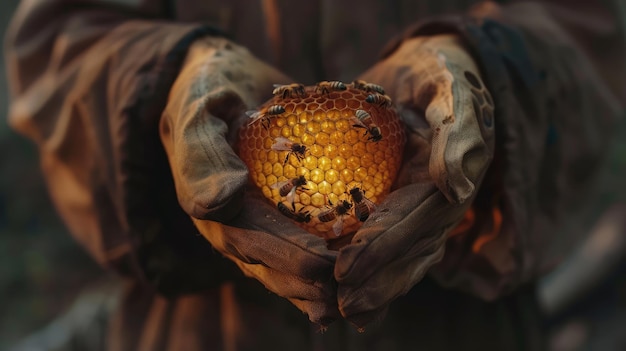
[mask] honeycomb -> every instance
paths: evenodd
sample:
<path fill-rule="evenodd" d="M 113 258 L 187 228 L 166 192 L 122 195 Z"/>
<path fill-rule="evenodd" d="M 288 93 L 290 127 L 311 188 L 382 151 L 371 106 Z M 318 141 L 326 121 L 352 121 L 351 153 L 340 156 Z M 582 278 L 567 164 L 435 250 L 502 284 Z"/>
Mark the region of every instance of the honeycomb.
<path fill-rule="evenodd" d="M 370 206 L 381 201 L 390 190 L 400 166 L 405 139 L 404 127 L 387 96 L 364 88 L 359 83 L 345 84 L 338 82 L 324 82 L 314 86 L 292 85 L 293 89 L 276 89 L 273 97 L 252 113 L 249 121 L 239 130 L 238 154 L 249 168 L 251 180 L 276 207 L 278 211 L 315 235 L 330 239 L 356 231 L 375 207 Z M 362 191 L 363 199 L 353 197 L 357 188 Z M 377 139 L 373 126 L 381 132 Z M 358 120 L 357 113 L 367 118 Z"/>

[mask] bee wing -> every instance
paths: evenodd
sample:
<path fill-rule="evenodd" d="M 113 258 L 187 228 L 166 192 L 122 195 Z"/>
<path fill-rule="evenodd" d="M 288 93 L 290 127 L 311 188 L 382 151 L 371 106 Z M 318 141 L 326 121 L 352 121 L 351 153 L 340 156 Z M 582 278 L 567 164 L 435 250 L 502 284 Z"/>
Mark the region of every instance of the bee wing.
<path fill-rule="evenodd" d="M 257 110 L 250 110 L 245 112 L 245 114 L 249 117 L 253 119 L 254 118 L 258 118 L 260 116 L 261 112 Z"/>
<path fill-rule="evenodd" d="M 344 225 L 343 224 L 343 216 L 338 216 L 335 222 L 332 227 L 333 231 L 336 236 L 340 236 L 343 230 Z"/>
<path fill-rule="evenodd" d="M 293 144 L 294 143 L 290 140 L 286 138 L 282 137 L 276 137 L 275 142 L 271 147 L 272 150 L 279 151 L 290 151 Z"/>
<path fill-rule="evenodd" d="M 360 120 L 355 116 L 352 116 L 351 119 L 350 119 L 354 127 L 355 126 L 359 126 L 367 129 L 367 126 Z"/>
<path fill-rule="evenodd" d="M 245 114 L 252 120 L 247 124 L 250 125 L 251 125 L 261 118 L 264 115 L 260 112 L 262 111 L 253 110 L 249 110 L 251 111 L 246 111 Z"/>
<path fill-rule="evenodd" d="M 271 185 L 270 186 L 271 189 L 279 189 L 281 188 L 289 182 L 289 180 L 284 180 L 286 181 L 280 181 L 275 183 Z"/>
<path fill-rule="evenodd" d="M 377 208 L 375 203 L 368 199 L 364 197 L 362 201 L 367 205 L 370 210 L 370 213 L 376 211 Z"/>
<path fill-rule="evenodd" d="M 280 88 L 284 86 L 283 84 L 273 84 L 273 88 Z"/>
<path fill-rule="evenodd" d="M 297 187 L 294 186 L 289 192 L 286 197 L 286 200 L 287 202 L 292 204 L 292 207 L 294 207 L 294 212 L 295 210 L 295 205 L 294 201 L 295 199 L 295 195 Z"/>
<path fill-rule="evenodd" d="M 333 209 L 328 209 L 326 210 L 321 210 L 317 215 L 319 221 L 320 219 L 320 222 L 327 222 L 331 220 L 325 220 L 321 219 L 327 216 L 335 210 Z"/>

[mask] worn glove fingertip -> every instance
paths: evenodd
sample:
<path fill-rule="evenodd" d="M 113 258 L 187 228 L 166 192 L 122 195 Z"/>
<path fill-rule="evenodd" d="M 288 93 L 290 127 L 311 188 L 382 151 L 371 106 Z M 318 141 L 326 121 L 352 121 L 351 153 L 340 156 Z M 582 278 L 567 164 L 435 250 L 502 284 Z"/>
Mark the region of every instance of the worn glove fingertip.
<path fill-rule="evenodd" d="M 388 310 L 388 304 L 377 309 L 363 312 L 351 315 L 344 315 L 342 310 L 342 314 L 346 320 L 347 320 L 360 332 L 364 332 L 367 325 L 371 325 L 380 324 L 385 318 L 387 314 Z"/>
<path fill-rule="evenodd" d="M 290 302 L 305 314 L 306 314 L 311 322 L 320 325 L 322 329 L 324 329 L 333 322 L 341 317 L 336 301 L 336 299 L 334 304 L 330 301 L 314 301 L 291 298 Z"/>
<path fill-rule="evenodd" d="M 207 220 L 211 220 L 219 222 L 227 222 L 233 218 L 240 212 L 243 203 L 248 176 L 247 169 L 229 171 L 223 175 L 213 175 L 200 185 L 203 187 L 197 191 L 189 201 L 181 201 L 184 210 L 191 216 L 198 219 Z"/>

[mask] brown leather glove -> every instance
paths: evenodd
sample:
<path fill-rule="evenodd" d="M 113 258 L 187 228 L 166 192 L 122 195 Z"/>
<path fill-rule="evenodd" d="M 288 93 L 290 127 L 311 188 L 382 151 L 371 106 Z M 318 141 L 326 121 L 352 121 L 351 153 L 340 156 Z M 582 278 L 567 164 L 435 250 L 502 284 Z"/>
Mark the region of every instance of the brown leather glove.
<path fill-rule="evenodd" d="M 343 316 L 359 327 L 363 327 L 372 320 L 383 315 L 388 305 L 396 298 L 406 293 L 421 280 L 430 267 L 442 259 L 447 235 L 459 222 L 470 205 L 493 156 L 494 135 L 493 104 L 489 93 L 481 81 L 477 66 L 455 36 L 443 35 L 431 37 L 417 37 L 406 40 L 395 52 L 362 75 L 360 79 L 382 85 L 394 100 L 407 126 L 408 142 L 404 155 L 405 161 L 398 178 L 396 190 L 389 195 L 353 238 L 351 243 L 340 250 L 335 270 L 338 287 L 339 308 Z"/>
<path fill-rule="evenodd" d="M 289 78 L 255 58 L 244 48 L 222 38 L 207 38 L 193 44 L 183 68 L 170 93 L 169 100 L 160 125 L 161 138 L 169 158 L 180 206 L 189 214 L 204 237 L 221 253 L 235 262 L 245 274 L 258 280 L 270 290 L 288 299 L 317 323 L 327 324 L 338 315 L 333 271 L 336 253 L 328 250 L 323 239 L 313 236 L 285 219 L 254 190 L 244 191 L 248 181 L 248 169 L 232 149 L 229 140 L 233 141 L 238 127 L 247 117 L 244 112 L 256 106 L 271 94 L 272 83 L 290 83 Z"/>

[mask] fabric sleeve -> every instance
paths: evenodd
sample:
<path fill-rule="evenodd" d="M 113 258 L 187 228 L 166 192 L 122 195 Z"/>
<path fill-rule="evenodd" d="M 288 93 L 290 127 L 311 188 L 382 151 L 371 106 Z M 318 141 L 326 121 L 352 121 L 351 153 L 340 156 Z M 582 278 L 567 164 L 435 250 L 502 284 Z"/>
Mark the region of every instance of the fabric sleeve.
<path fill-rule="evenodd" d="M 12 98 L 9 121 L 13 128 L 37 144 L 45 179 L 55 206 L 74 236 L 100 264 L 124 275 L 150 283 L 166 295 L 217 285 L 230 267 L 226 260 L 212 253 L 210 245 L 199 235 L 189 219 L 178 206 L 167 160 L 159 140 L 158 121 L 166 102 L 169 91 L 190 44 L 198 37 L 221 34 L 212 27 L 200 24 L 183 24 L 167 21 L 164 1 L 84 0 L 33 0 L 22 2 L 13 19 L 5 41 L 7 68 Z"/>
<path fill-rule="evenodd" d="M 620 189 L 602 181 L 615 137 L 615 126 L 623 120 L 626 100 L 624 7 L 617 1 L 582 2 L 558 1 L 531 2 L 521 1 L 506 6 L 488 2 L 464 15 L 433 19 L 410 28 L 401 39 L 389 46 L 388 52 L 394 50 L 404 38 L 420 35 L 433 35 L 441 33 L 457 33 L 464 39 L 467 47 L 477 60 L 495 103 L 496 149 L 493 162 L 463 226 L 464 230 L 448 239 L 444 260 L 430 272 L 441 283 L 468 291 L 487 299 L 493 299 L 509 293 L 556 267 L 584 237 L 592 224 L 593 214 L 606 194 Z"/>

